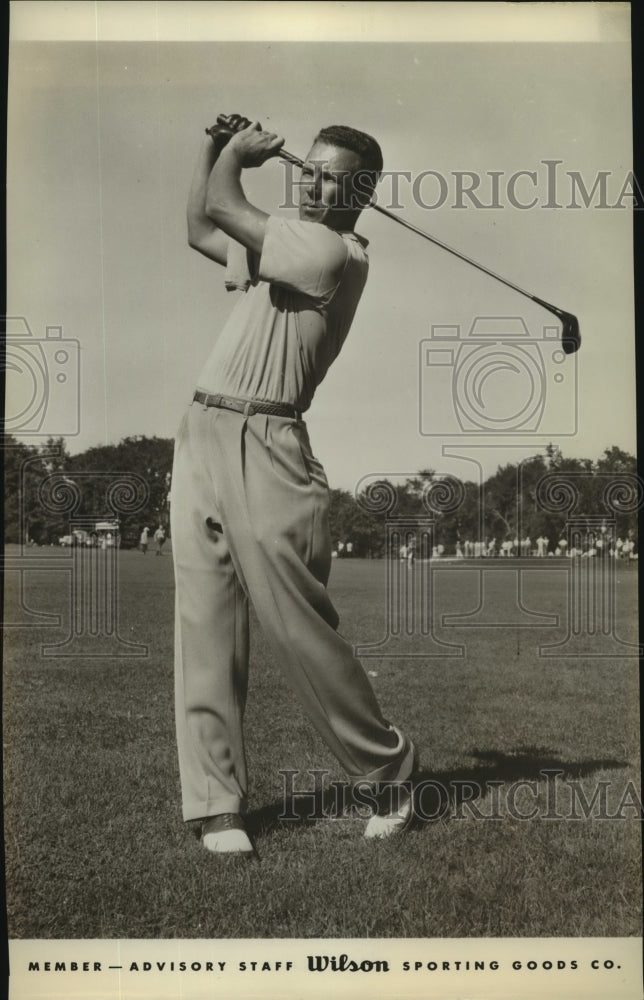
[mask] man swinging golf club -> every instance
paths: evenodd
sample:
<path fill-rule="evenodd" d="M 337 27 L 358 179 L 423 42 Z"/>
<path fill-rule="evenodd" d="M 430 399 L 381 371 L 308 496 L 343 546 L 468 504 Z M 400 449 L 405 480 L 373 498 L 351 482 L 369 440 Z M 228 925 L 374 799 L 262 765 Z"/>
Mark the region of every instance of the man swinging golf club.
<path fill-rule="evenodd" d="M 202 845 L 214 853 L 250 853 L 253 849 L 242 819 L 247 807 L 247 775 L 242 728 L 248 673 L 248 603 L 250 599 L 277 660 L 316 728 L 353 782 L 393 783 L 401 795 L 390 797 L 389 810 L 376 809 L 364 832 L 367 838 L 387 837 L 406 829 L 413 815 L 409 786 L 416 755 L 410 739 L 383 717 L 364 670 L 337 629 L 339 619 L 326 591 L 331 562 L 331 543 L 327 519 L 329 492 L 323 468 L 313 454 L 302 417 L 346 337 L 367 278 L 366 241 L 353 230 L 383 167 L 380 149 L 373 137 L 341 125 L 319 131 L 302 171 L 298 221 L 264 213 L 245 198 L 241 173 L 279 154 L 284 140 L 235 115 L 227 124 L 209 129 L 199 154 L 187 206 L 189 245 L 225 268 L 226 287 L 243 291 L 197 381 L 197 390 L 177 433 L 172 484 L 172 532 L 176 579 L 176 719 L 184 820 L 202 820 Z M 358 174 L 362 200 L 356 198 Z"/>

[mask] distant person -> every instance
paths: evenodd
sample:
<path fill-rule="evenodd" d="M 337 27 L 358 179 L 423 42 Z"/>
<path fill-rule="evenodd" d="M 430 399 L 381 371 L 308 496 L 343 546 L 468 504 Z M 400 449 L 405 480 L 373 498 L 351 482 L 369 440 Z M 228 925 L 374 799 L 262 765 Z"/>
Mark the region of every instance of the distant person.
<path fill-rule="evenodd" d="M 349 540 L 346 544 L 346 556 L 347 558 L 351 558 L 353 554 L 353 543 Z"/>
<path fill-rule="evenodd" d="M 143 530 L 140 537 L 139 544 L 140 549 L 143 554 L 147 554 L 148 545 L 149 541 L 149 529 L 146 525 Z"/>
<path fill-rule="evenodd" d="M 154 539 L 156 552 L 155 551 L 156 556 L 162 556 L 162 549 L 166 539 L 166 535 L 162 525 L 159 525 L 154 534 L 153 539 Z"/>

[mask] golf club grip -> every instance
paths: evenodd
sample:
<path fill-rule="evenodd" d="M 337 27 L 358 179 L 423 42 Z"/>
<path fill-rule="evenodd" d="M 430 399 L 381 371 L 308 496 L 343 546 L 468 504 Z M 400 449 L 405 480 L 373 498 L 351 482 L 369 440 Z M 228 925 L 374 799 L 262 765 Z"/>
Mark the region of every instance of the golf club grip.
<path fill-rule="evenodd" d="M 278 153 L 279 157 L 299 167 L 303 166 L 304 161 L 295 155 L 284 149 L 280 149 Z M 217 123 L 228 128 L 233 128 L 233 132 L 239 129 L 234 129 L 230 122 L 230 116 L 222 114 L 217 116 Z"/>

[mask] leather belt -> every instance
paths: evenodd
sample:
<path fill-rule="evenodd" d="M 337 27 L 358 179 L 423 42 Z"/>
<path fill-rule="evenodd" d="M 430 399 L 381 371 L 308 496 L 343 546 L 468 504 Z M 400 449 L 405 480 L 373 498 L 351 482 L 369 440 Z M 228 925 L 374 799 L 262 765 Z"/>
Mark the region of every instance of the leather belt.
<path fill-rule="evenodd" d="M 192 399 L 207 407 L 215 407 L 230 410 L 241 413 L 248 417 L 257 413 L 261 413 L 301 420 L 301 412 L 289 404 L 274 403 L 261 401 L 251 401 L 240 398 L 232 397 L 219 394 L 211 394 L 196 390 Z"/>

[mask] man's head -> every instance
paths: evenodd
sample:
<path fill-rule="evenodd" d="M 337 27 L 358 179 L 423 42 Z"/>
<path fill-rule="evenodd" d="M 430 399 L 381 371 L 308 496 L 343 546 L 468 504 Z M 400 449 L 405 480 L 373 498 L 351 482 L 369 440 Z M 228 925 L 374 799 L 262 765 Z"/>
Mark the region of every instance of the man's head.
<path fill-rule="evenodd" d="M 362 209 L 369 204 L 383 165 L 382 154 L 378 143 L 370 135 L 346 126 L 331 126 L 321 130 L 316 137 L 302 169 L 300 185 L 300 218 L 307 221 L 320 222 L 335 230 L 352 230 Z"/>

